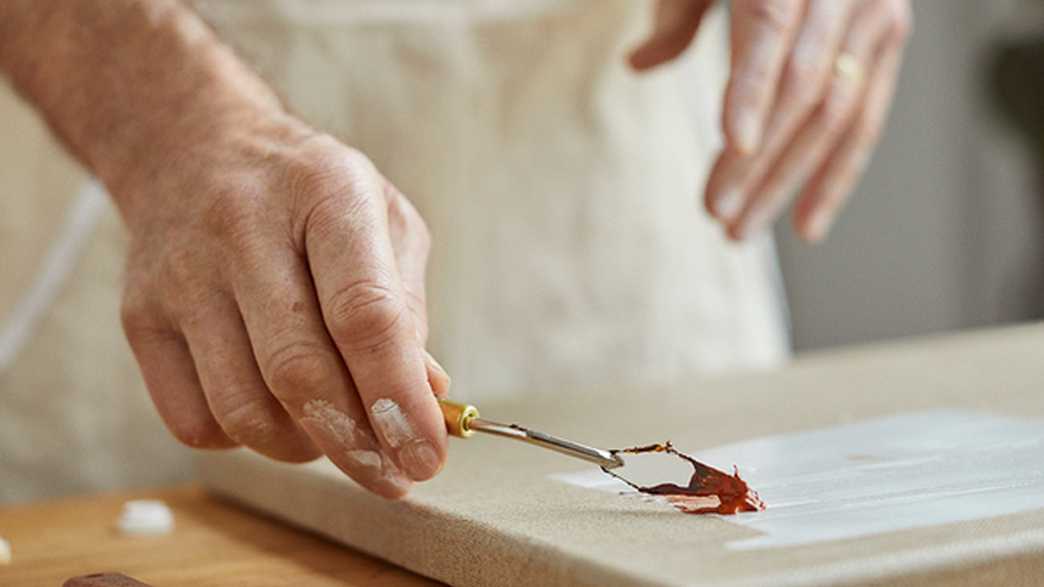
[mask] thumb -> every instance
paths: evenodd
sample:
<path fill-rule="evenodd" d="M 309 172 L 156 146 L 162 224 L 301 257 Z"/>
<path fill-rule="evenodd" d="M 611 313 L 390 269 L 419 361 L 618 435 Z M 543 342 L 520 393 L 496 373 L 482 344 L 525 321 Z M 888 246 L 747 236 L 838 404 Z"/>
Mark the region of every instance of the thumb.
<path fill-rule="evenodd" d="M 638 71 L 644 71 L 670 61 L 682 53 L 691 43 L 707 10 L 712 4 L 714 0 L 659 0 L 654 21 L 653 31 L 640 45 L 631 52 L 628 59 L 631 67 Z"/>

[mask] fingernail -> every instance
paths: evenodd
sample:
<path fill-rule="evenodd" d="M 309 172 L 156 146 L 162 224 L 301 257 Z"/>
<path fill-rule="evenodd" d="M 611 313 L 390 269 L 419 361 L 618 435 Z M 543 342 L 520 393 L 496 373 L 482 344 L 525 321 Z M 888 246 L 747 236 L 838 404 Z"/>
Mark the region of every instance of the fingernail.
<path fill-rule="evenodd" d="M 393 449 L 397 449 L 414 440 L 416 435 L 406 416 L 395 401 L 381 398 L 375 401 L 371 406 L 370 410 L 373 417 L 374 428 L 377 432 Z"/>
<path fill-rule="evenodd" d="M 738 189 L 732 188 L 726 188 L 717 200 L 715 208 L 720 219 L 726 222 L 731 222 L 739 213 L 743 202 L 742 195 Z"/>
<path fill-rule="evenodd" d="M 407 417 L 395 401 L 382 398 L 374 402 L 370 409 L 375 430 L 395 452 L 405 473 L 412 479 L 418 481 L 428 479 L 438 472 L 440 466 L 438 456 L 431 444 L 425 439 L 418 437 Z"/>
<path fill-rule="evenodd" d="M 829 231 L 833 217 L 830 209 L 819 209 L 813 215 L 808 227 L 808 237 L 811 242 L 819 242 L 823 240 Z"/>
<path fill-rule="evenodd" d="M 417 440 L 403 447 L 399 453 L 399 459 L 411 478 L 418 481 L 429 479 L 439 472 L 441 464 L 437 454 L 429 442 L 425 440 Z"/>
<path fill-rule="evenodd" d="M 362 449 L 354 449 L 345 452 L 345 457 L 348 462 L 352 463 L 355 467 L 375 476 L 381 474 L 383 469 L 381 456 L 377 451 Z"/>
<path fill-rule="evenodd" d="M 425 351 L 426 364 L 428 368 L 428 373 L 429 381 L 436 396 L 442 397 L 448 395 L 452 380 L 446 371 L 441 365 L 429 352 Z"/>
<path fill-rule="evenodd" d="M 737 114 L 734 120 L 734 126 L 735 138 L 737 142 L 735 148 L 742 153 L 747 154 L 753 154 L 758 148 L 761 137 L 761 133 L 760 122 L 755 112 L 749 109 L 741 109 Z"/>

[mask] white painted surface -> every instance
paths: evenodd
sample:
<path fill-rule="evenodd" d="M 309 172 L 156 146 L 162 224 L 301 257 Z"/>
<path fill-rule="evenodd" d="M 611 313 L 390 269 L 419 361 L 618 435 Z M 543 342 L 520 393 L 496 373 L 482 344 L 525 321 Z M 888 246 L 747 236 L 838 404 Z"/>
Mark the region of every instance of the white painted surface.
<path fill-rule="evenodd" d="M 1044 423 L 962 411 L 934 411 L 912 413 L 823 429 L 757 439 L 695 453 L 694 457 L 727 471 L 734 462 L 740 464 L 740 473 L 769 505 L 765 512 L 741 514 L 722 518 L 762 532 L 759 537 L 727 544 L 728 548 L 739 550 L 773 548 L 832 541 L 963 521 L 983 519 L 1037 509 L 1044 507 Z M 555 479 L 593 489 L 634 494 L 629 488 L 597 471 L 553 475 Z M 670 469 L 673 479 L 679 471 Z"/>

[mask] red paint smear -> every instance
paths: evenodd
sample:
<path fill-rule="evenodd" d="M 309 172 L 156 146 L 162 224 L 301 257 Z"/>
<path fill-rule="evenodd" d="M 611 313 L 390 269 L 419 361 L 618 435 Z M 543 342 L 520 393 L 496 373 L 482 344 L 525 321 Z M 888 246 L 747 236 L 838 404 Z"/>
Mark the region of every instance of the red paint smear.
<path fill-rule="evenodd" d="M 652 486 L 640 486 L 607 469 L 602 468 L 606 473 L 623 481 L 638 491 L 646 494 L 663 496 L 680 511 L 691 514 L 707 514 L 712 513 L 731 515 L 741 512 L 763 511 L 767 508 L 756 492 L 740 477 L 735 466 L 731 475 L 703 463 L 675 449 L 669 441 L 665 443 L 632 448 L 613 450 L 613 454 L 667 453 L 678 457 L 688 462 L 693 468 L 693 473 L 687 486 L 682 486 L 672 483 L 663 483 Z"/>

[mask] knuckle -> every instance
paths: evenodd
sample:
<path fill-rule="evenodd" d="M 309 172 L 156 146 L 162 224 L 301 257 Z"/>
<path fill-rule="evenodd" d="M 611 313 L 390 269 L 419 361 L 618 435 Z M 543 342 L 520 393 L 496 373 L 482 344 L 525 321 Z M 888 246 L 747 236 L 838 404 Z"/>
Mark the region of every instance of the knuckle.
<path fill-rule="evenodd" d="M 315 234 L 320 238 L 343 231 L 347 222 L 363 230 L 372 222 L 367 211 L 374 198 L 380 194 L 375 183 L 376 176 L 348 170 L 349 166 L 334 167 L 319 167 L 297 181 L 292 189 L 295 201 L 303 203 L 295 208 L 301 211 L 294 221 L 295 233 L 310 235 Z"/>
<path fill-rule="evenodd" d="M 269 408 L 268 403 L 263 397 L 252 397 L 243 393 L 234 393 L 230 394 L 234 399 L 231 405 L 222 406 L 215 415 L 229 437 L 242 444 L 250 446 L 267 446 L 272 444 L 277 440 L 278 426 Z"/>
<path fill-rule="evenodd" d="M 345 172 L 351 177 L 366 178 L 373 178 L 376 174 L 376 167 L 370 158 L 360 150 L 348 147 L 343 147 L 340 156 L 341 163 Z"/>
<path fill-rule="evenodd" d="M 327 305 L 328 311 L 328 327 L 332 336 L 336 342 L 349 350 L 360 350 L 376 348 L 393 336 L 404 319 L 407 309 L 396 294 L 390 287 L 370 280 L 364 280 L 347 285 L 334 294 Z"/>
<path fill-rule="evenodd" d="M 140 293 L 135 292 L 130 288 L 126 288 L 120 307 L 120 318 L 122 327 L 126 336 L 132 341 L 139 338 L 142 334 L 155 329 L 155 321 L 148 305 Z"/>
<path fill-rule="evenodd" d="M 802 106 L 810 106 L 814 102 L 818 90 L 820 90 L 826 69 L 821 62 L 803 63 L 792 61 L 786 67 L 783 75 L 784 85 L 794 102 Z"/>
<path fill-rule="evenodd" d="M 317 392 L 327 386 L 334 374 L 328 353 L 309 343 L 298 342 L 286 345 L 275 351 L 267 361 L 270 384 L 274 393 L 285 401 L 304 400 L 315 396 Z"/>
<path fill-rule="evenodd" d="M 302 198 L 306 200 L 323 199 L 330 194 L 347 191 L 358 191 L 360 183 L 370 181 L 375 174 L 375 167 L 368 157 L 360 151 L 345 146 L 328 137 L 314 142 L 301 155 L 290 160 L 286 172 L 291 193 L 297 198 Z"/>
<path fill-rule="evenodd" d="M 311 201 L 315 199 L 323 199 L 328 194 L 335 192 L 342 184 L 338 167 L 328 153 L 323 152 L 315 155 L 312 160 L 294 160 L 288 166 L 286 172 L 290 195 L 296 200 Z"/>
<path fill-rule="evenodd" d="M 389 223 L 393 226 L 399 228 L 398 232 L 404 235 L 411 243 L 415 243 L 416 247 L 424 251 L 430 250 L 432 237 L 429 227 L 420 214 L 401 194 L 397 194 L 392 200 L 389 209 Z"/>
<path fill-rule="evenodd" d="M 798 3 L 790 0 L 748 0 L 746 6 L 748 15 L 758 26 L 771 33 L 780 35 L 786 32 L 793 22 Z"/>
<path fill-rule="evenodd" d="M 320 242 L 342 235 L 346 230 L 355 231 L 364 231 L 369 230 L 373 223 L 362 210 L 366 202 L 360 198 L 348 199 L 343 192 L 333 194 L 313 201 L 309 207 L 302 223 L 302 233 L 309 239 L 313 238 Z"/>

